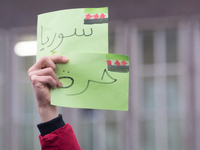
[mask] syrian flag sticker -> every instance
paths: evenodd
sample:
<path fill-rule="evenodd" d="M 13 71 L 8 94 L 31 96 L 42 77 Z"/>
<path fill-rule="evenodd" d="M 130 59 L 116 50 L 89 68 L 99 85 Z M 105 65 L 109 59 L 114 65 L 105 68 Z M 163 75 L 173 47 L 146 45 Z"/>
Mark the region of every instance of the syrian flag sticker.
<path fill-rule="evenodd" d="M 106 63 L 108 70 L 108 71 L 117 72 L 125 73 L 129 72 L 129 57 L 126 55 L 111 54 L 107 54 L 106 57 Z"/>
<path fill-rule="evenodd" d="M 104 8 L 85 8 L 84 15 L 84 24 L 97 24 L 108 23 L 108 8 L 106 7 L 102 7 Z"/>

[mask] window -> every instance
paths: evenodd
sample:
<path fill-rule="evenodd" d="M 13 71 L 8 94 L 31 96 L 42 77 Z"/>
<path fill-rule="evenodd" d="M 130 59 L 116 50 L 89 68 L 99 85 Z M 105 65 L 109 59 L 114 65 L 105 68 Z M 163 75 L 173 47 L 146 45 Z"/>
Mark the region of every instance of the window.
<path fill-rule="evenodd" d="M 183 142 L 181 139 L 182 133 L 186 130 L 184 120 L 183 122 L 181 113 L 185 112 L 187 111 L 179 108 L 184 104 L 184 100 L 180 101 L 180 98 L 182 98 L 180 86 L 180 82 L 185 82 L 180 80 L 183 75 L 180 71 L 180 64 L 185 64 L 181 60 L 180 50 L 178 49 L 179 43 L 179 29 L 177 24 L 169 25 L 153 25 L 149 24 L 146 26 L 143 24 L 142 26 L 138 25 L 132 26 L 135 28 L 132 33 L 133 34 L 132 39 L 136 40 L 132 45 L 133 49 L 131 50 L 137 52 L 132 52 L 132 57 L 136 59 L 134 62 L 137 66 L 135 65 L 137 73 L 134 73 L 136 76 L 138 81 L 135 88 L 138 88 L 139 93 L 137 97 L 135 104 L 137 104 L 139 113 L 136 118 L 133 122 L 137 122 L 138 126 L 133 130 L 137 130 L 138 136 L 135 141 L 138 141 L 134 147 L 139 150 L 158 150 L 162 149 L 175 150 L 179 150 L 183 149 Z M 185 51 L 181 51 L 182 55 Z M 183 135 L 187 137 L 187 134 Z"/>
<path fill-rule="evenodd" d="M 178 68 L 176 68 L 176 64 L 172 65 L 172 63 L 177 63 L 177 30 L 174 26 L 174 28 L 169 28 L 146 30 L 140 30 L 139 35 L 141 42 L 142 62 L 143 69 L 140 74 L 142 75 L 141 79 L 143 83 L 143 95 L 141 95 L 144 104 L 141 106 L 142 114 L 144 117 L 141 122 L 140 130 L 143 136 L 141 146 L 140 144 L 142 150 L 153 150 L 157 148 L 164 149 L 162 148 L 167 147 L 170 149 L 177 149 L 177 150 L 181 148 L 181 144 L 179 140 L 181 135 L 180 132 L 179 108 L 178 110 L 179 105 L 178 73 Z M 173 111 L 169 110 L 173 109 Z"/>

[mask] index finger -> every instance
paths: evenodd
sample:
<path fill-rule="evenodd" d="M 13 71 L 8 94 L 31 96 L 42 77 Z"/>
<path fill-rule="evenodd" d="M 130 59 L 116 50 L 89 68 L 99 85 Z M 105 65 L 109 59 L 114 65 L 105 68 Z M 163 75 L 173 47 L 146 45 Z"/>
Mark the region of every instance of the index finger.
<path fill-rule="evenodd" d="M 64 56 L 58 55 L 53 55 L 49 56 L 46 56 L 53 61 L 55 63 L 64 63 L 68 62 L 68 58 Z"/>
<path fill-rule="evenodd" d="M 64 63 L 68 62 L 68 58 L 63 56 L 57 55 L 54 55 L 50 56 L 44 56 L 37 61 L 28 71 L 29 74 L 31 71 L 34 71 L 42 69 L 49 67 L 51 67 L 54 71 L 56 67 L 55 63 Z"/>

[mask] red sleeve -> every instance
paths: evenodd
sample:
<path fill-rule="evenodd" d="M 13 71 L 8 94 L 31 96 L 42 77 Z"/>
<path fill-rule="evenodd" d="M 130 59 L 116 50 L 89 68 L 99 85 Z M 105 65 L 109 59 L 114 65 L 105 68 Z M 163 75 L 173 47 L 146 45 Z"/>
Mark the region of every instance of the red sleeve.
<path fill-rule="evenodd" d="M 40 134 L 39 138 L 42 150 L 81 150 L 81 149 L 77 140 L 74 132 L 70 124 L 64 124 L 66 125 L 62 127 L 42 137 Z"/>

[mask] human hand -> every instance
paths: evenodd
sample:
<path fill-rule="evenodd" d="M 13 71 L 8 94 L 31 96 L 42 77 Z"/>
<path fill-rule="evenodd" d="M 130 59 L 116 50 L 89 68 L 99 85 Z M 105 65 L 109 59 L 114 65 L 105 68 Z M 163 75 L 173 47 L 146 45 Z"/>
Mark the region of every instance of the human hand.
<path fill-rule="evenodd" d="M 58 114 L 57 107 L 50 104 L 50 89 L 52 88 L 54 89 L 58 87 L 62 87 L 62 84 L 56 76 L 55 73 L 56 66 L 55 63 L 64 63 L 68 62 L 68 58 L 61 56 L 57 55 L 54 55 L 50 56 L 44 56 L 39 60 L 28 70 L 28 74 L 32 84 L 33 88 L 37 101 L 38 106 L 38 110 L 42 120 L 42 122 L 46 122 L 51 120 L 54 118 L 58 117 Z"/>

